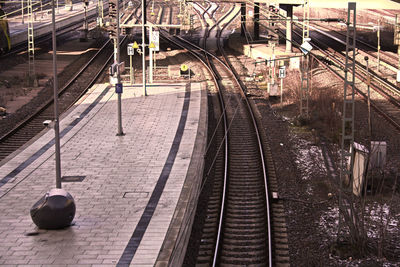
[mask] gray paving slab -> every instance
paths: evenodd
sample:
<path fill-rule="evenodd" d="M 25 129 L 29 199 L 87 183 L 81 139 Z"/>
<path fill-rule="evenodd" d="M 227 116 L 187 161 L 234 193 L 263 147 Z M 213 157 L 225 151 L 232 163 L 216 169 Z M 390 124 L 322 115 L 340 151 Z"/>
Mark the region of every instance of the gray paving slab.
<path fill-rule="evenodd" d="M 191 161 L 199 126 L 198 123 L 201 112 L 202 88 L 200 84 L 193 84 L 187 90 L 185 84 L 149 86 L 147 97 L 141 96 L 141 87 L 124 87 L 122 106 L 124 136 L 117 136 L 117 95 L 105 85 L 98 84 L 94 87 L 91 93 L 60 122 L 60 130 L 69 129 L 61 138 L 61 167 L 63 176 L 84 175 L 84 181 L 63 183 L 63 187 L 74 197 L 77 208 L 73 226 L 60 230 L 38 230 L 30 218 L 29 211 L 33 204 L 49 190 L 55 186 L 55 161 L 54 148 L 50 147 L 41 156 L 34 160 L 0 188 L 0 264 L 20 266 L 116 266 L 119 262 L 121 266 L 154 266 L 175 212 Z M 49 130 L 19 154 L 0 167 L 0 179 L 6 176 L 54 138 L 54 130 Z M 134 252 L 129 250 L 137 229 L 144 226 L 145 230 Z M 151 200 L 166 172 L 167 176 L 155 205 Z M 148 224 L 143 224 L 143 219 L 150 205 L 155 207 Z M 96 99 L 98 103 L 84 116 L 86 110 Z M 173 162 L 167 172 L 165 167 L 172 156 Z M 70 124 L 78 118 L 79 122 L 71 129 Z M 177 150 L 171 153 L 173 146 Z M 188 112 L 181 112 L 186 107 Z M 180 128 L 181 136 L 177 137 Z"/>

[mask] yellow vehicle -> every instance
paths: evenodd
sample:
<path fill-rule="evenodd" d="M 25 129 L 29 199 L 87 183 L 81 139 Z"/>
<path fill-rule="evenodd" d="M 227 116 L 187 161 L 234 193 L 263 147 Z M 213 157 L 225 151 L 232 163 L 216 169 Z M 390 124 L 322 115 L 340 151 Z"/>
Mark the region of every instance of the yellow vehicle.
<path fill-rule="evenodd" d="M 5 16 L 5 12 L 0 8 L 0 54 L 5 53 L 7 53 L 11 48 L 11 43 L 9 29 L 8 25 L 8 21 Z"/>

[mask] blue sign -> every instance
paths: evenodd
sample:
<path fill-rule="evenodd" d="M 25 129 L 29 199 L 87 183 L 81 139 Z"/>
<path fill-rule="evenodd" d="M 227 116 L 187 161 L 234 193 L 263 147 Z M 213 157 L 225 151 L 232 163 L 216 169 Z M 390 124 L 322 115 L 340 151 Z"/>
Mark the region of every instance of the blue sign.
<path fill-rule="evenodd" d="M 122 83 L 117 83 L 115 86 L 115 92 L 119 94 L 121 94 L 123 91 L 123 87 Z"/>

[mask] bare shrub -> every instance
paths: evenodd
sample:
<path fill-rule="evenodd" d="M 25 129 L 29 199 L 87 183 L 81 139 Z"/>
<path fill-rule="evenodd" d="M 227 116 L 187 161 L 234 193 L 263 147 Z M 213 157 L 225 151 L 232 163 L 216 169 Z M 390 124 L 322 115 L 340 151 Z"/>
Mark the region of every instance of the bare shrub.
<path fill-rule="evenodd" d="M 301 75 L 299 71 L 297 70 L 289 70 L 285 79 L 285 88 L 287 88 L 285 91 L 283 98 L 290 104 L 294 104 L 298 105 L 299 99 L 300 99 L 301 81 Z"/>
<path fill-rule="evenodd" d="M 337 111 L 340 110 L 342 104 L 340 100 L 340 96 L 338 95 L 338 91 L 329 87 L 314 87 L 311 94 L 310 99 L 310 106 L 311 122 L 315 128 L 319 128 L 319 130 L 327 134 L 331 138 L 335 140 L 333 141 L 338 141 L 341 120 L 340 113 Z"/>

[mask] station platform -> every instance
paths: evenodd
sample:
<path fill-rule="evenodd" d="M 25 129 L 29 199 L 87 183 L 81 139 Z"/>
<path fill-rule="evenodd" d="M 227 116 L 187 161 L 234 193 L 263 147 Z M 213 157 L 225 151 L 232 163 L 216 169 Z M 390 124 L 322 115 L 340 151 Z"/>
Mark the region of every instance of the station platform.
<path fill-rule="evenodd" d="M 181 266 L 190 233 L 202 177 L 207 132 L 207 99 L 205 89 L 201 83 L 178 84 L 156 84 L 147 88 L 149 96 L 143 97 L 141 85 L 125 87 L 122 96 L 122 125 L 125 136 L 117 136 L 117 95 L 108 84 L 96 84 L 85 97 L 63 117 L 60 123 L 62 187 L 73 196 L 76 204 L 76 214 L 71 226 L 61 230 L 41 230 L 34 225 L 29 214 L 30 208 L 49 190 L 55 187 L 55 168 L 54 131 L 50 129 L 44 131 L 33 141 L 0 163 L 0 266 Z"/>
<path fill-rule="evenodd" d="M 71 9 L 60 5 L 56 10 L 55 14 L 56 26 L 56 30 L 60 30 L 76 23 L 79 21 L 83 21 L 84 17 L 84 3 L 74 3 Z M 28 17 L 25 13 L 23 18 L 21 15 L 10 17 L 8 19 L 10 33 L 11 45 L 14 46 L 28 41 Z M 51 9 L 43 9 L 41 12 L 39 7 L 37 5 L 33 8 L 38 10 L 33 12 L 34 16 L 33 26 L 34 34 L 34 39 L 45 35 L 51 34 L 52 30 L 52 18 Z M 89 4 L 87 8 L 87 18 L 93 18 L 97 13 L 97 2 L 89 1 Z"/>

